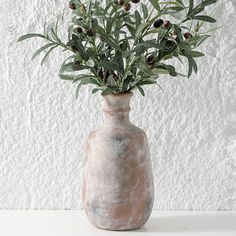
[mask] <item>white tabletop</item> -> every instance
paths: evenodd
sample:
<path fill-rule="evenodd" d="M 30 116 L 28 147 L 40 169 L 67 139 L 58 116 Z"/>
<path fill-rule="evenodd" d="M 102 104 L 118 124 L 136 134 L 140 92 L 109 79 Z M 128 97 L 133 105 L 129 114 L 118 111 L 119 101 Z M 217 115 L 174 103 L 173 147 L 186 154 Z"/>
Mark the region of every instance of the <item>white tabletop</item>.
<path fill-rule="evenodd" d="M 115 232 L 99 230 L 90 225 L 83 211 L 4 211 L 0 211 L 0 235 L 3 236 L 100 236 L 127 235 L 134 236 L 132 235 L 143 236 L 166 236 L 181 235 L 186 236 L 195 235 L 208 236 L 212 235 L 219 236 L 236 236 L 236 212 L 154 212 L 152 216 L 144 228 L 137 231 Z"/>

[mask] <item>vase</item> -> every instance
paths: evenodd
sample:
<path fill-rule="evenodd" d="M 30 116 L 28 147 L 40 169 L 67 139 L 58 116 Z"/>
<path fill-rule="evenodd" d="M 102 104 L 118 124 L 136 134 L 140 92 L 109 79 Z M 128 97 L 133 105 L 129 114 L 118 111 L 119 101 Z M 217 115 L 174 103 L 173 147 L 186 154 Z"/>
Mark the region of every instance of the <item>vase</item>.
<path fill-rule="evenodd" d="M 103 114 L 104 118 L 104 122 L 102 126 L 90 134 L 87 140 L 83 173 L 83 202 L 86 213 L 90 222 L 95 226 L 100 229 L 116 231 L 133 230 L 141 228 L 148 220 L 152 211 L 154 198 L 154 188 L 152 167 L 147 139 L 145 132 L 131 123 L 129 119 L 130 105 L 130 101 L 133 93 L 126 93 L 118 95 L 111 94 L 104 96 Z"/>

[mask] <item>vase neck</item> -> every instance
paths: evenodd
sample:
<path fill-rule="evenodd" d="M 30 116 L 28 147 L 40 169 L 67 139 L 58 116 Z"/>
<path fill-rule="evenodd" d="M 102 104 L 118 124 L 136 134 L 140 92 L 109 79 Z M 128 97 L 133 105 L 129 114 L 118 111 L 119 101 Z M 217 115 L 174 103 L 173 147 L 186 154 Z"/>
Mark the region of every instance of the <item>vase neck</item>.
<path fill-rule="evenodd" d="M 130 107 L 130 101 L 133 94 L 131 93 L 127 93 L 118 95 L 111 94 L 104 96 L 104 100 L 103 111 L 104 121 L 105 125 L 118 125 L 130 123 L 129 117 Z"/>

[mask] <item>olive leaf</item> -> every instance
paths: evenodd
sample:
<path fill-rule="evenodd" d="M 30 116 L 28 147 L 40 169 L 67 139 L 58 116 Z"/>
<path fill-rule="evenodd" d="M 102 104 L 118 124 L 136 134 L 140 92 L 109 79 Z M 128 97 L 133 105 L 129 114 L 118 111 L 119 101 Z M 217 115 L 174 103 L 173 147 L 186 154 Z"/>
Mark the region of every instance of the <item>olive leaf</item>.
<path fill-rule="evenodd" d="M 194 57 L 192 58 L 197 57 L 202 57 L 206 55 L 202 53 L 197 51 L 191 51 L 190 54 L 190 56 Z"/>
<path fill-rule="evenodd" d="M 34 38 L 37 37 L 45 39 L 46 37 L 45 36 L 41 34 L 31 33 L 32 34 L 27 34 L 22 36 L 18 38 L 17 42 L 20 42 L 30 38 Z"/>
<path fill-rule="evenodd" d="M 48 48 L 55 45 L 54 43 L 50 43 L 48 44 L 47 44 L 42 47 L 35 52 L 32 57 L 32 61 L 34 59 L 41 53 Z"/>
<path fill-rule="evenodd" d="M 197 15 L 199 16 L 195 16 L 192 18 L 196 20 L 205 21 L 210 23 L 214 23 L 217 21 L 215 19 L 209 16 L 201 15 Z"/>
<path fill-rule="evenodd" d="M 141 86 L 137 85 L 136 86 L 136 87 L 142 95 L 143 96 L 145 96 L 145 93 Z"/>
<path fill-rule="evenodd" d="M 142 10 L 144 19 L 146 19 L 148 17 L 149 13 L 148 9 L 146 5 L 147 4 L 141 3 Z"/>
<path fill-rule="evenodd" d="M 54 49 L 58 47 L 58 45 L 51 47 L 48 51 L 44 56 L 41 62 L 41 67 L 43 65 L 47 58 Z"/>
<path fill-rule="evenodd" d="M 150 0 L 151 3 L 155 9 L 159 12 L 161 11 L 161 8 L 158 2 L 160 1 L 158 0 Z"/>

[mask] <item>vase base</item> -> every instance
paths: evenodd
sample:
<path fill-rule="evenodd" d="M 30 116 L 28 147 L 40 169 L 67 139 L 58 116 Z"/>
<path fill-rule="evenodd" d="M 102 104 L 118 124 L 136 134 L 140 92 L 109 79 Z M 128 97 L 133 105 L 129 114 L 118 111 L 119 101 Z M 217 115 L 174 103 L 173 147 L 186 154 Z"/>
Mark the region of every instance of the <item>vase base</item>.
<path fill-rule="evenodd" d="M 124 231 L 133 231 L 141 229 L 143 226 L 136 227 L 124 228 L 116 228 L 102 227 L 97 226 L 93 224 L 93 226 L 97 228 L 98 229 L 106 231 L 123 232 L 122 231 L 126 232 Z"/>

